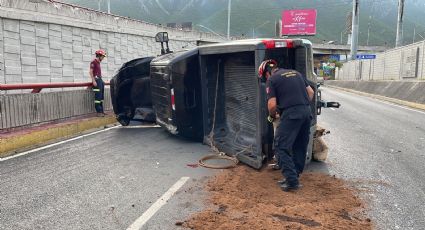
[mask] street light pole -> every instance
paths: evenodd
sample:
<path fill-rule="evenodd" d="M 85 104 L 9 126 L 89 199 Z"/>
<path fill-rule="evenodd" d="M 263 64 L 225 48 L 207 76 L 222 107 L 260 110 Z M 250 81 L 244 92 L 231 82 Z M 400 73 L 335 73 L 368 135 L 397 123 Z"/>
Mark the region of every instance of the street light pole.
<path fill-rule="evenodd" d="M 109 15 L 111 13 L 111 9 L 110 0 L 107 0 L 108 12 Z"/>
<path fill-rule="evenodd" d="M 414 26 L 413 39 L 413 43 L 415 43 L 416 31 L 416 25 Z"/>
<path fill-rule="evenodd" d="M 218 36 L 224 39 L 226 38 L 213 30 L 203 25 L 198 24 L 197 26 L 198 26 L 205 29 Z"/>
<path fill-rule="evenodd" d="M 353 0 L 353 6 L 352 25 L 352 30 L 351 45 L 351 49 L 350 56 L 351 60 L 355 60 L 357 55 L 358 43 L 359 23 L 359 0 Z"/>
<path fill-rule="evenodd" d="M 230 40 L 230 24 L 231 8 L 231 0 L 228 0 L 228 18 L 227 33 L 227 39 Z"/>
<path fill-rule="evenodd" d="M 258 26 L 254 27 L 253 27 L 252 32 L 253 34 L 252 33 L 252 38 L 255 38 L 255 29 L 257 29 L 271 22 L 269 21 L 267 21 Z"/>
<path fill-rule="evenodd" d="M 399 0 L 398 7 L 398 16 L 397 29 L 396 46 L 397 47 L 402 46 L 403 44 L 403 24 L 404 10 L 404 6 L 405 0 Z"/>

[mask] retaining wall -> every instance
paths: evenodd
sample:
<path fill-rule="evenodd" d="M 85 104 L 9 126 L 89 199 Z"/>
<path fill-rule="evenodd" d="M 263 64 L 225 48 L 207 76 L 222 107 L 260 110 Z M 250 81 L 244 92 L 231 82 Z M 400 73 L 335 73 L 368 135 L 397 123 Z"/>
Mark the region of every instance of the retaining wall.
<path fill-rule="evenodd" d="M 207 33 L 182 31 L 144 22 L 57 2 L 50 0 L 0 0 L 0 83 L 68 82 L 89 81 L 88 71 L 90 62 L 94 57 L 94 51 L 98 49 L 105 49 L 109 55 L 102 64 L 102 70 L 105 80 L 109 80 L 117 69 L 124 63 L 135 58 L 147 56 L 157 56 L 160 52 L 160 44 L 155 42 L 154 36 L 157 32 L 168 31 L 170 38 L 170 49 L 175 50 L 195 46 L 197 41 L 219 41 L 223 38 Z"/>
<path fill-rule="evenodd" d="M 425 80 L 425 41 L 421 41 L 413 44 L 389 50 L 385 52 L 377 54 L 376 59 L 368 60 L 358 60 L 346 62 L 341 69 L 337 69 L 336 74 L 336 80 L 359 80 L 363 81 L 378 80 L 400 80 L 404 81 Z"/>

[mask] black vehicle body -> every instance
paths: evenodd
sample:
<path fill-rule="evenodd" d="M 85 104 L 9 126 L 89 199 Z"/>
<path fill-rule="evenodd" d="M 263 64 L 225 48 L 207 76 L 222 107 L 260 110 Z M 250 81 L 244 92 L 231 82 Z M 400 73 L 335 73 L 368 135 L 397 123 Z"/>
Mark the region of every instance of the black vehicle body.
<path fill-rule="evenodd" d="M 304 76 L 317 93 L 316 78 L 313 72 L 313 59 L 311 43 L 307 40 L 271 39 L 264 40 L 254 39 L 215 44 L 198 47 L 192 50 L 162 56 L 153 60 L 151 64 L 151 80 L 153 107 L 159 124 L 175 134 L 193 138 L 216 147 L 227 154 L 237 156 L 239 160 L 255 168 L 261 168 L 264 162 L 272 157 L 273 127 L 267 120 L 268 116 L 265 79 L 258 78 L 258 67 L 263 60 L 274 59 L 278 61 L 280 68 L 296 69 Z M 314 117 L 311 127 L 311 136 L 306 160 L 311 161 L 312 153 L 313 134 L 316 128 L 316 116 L 314 112 Z M 316 97 L 311 104 L 312 110 L 316 112 Z"/>
<path fill-rule="evenodd" d="M 155 58 L 151 63 L 151 80 L 152 100 L 156 118 L 156 122 L 174 134 L 200 141 L 203 139 L 203 131 L 202 106 L 201 102 L 202 92 L 201 81 L 199 73 L 199 57 L 198 48 L 195 49 L 168 54 Z"/>
<path fill-rule="evenodd" d="M 144 58 L 135 59 L 124 64 L 122 66 L 111 80 L 111 86 L 110 86 L 113 109 L 118 121 L 123 125 L 128 125 L 131 119 L 139 119 L 154 122 L 155 118 L 152 106 L 152 101 L 150 83 L 150 63 L 155 57 L 146 57 Z"/>

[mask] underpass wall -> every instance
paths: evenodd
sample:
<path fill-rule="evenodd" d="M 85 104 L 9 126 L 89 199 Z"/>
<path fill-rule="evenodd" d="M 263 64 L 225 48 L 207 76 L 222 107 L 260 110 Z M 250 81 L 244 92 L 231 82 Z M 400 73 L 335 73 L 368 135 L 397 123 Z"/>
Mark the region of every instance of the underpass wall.
<path fill-rule="evenodd" d="M 353 90 L 370 94 L 377 95 L 409 102 L 421 104 L 425 104 L 425 81 L 360 81 L 338 80 L 333 81 L 326 81 L 325 85 L 340 87 L 341 88 Z"/>
<path fill-rule="evenodd" d="M 336 69 L 336 80 L 359 80 L 363 81 L 378 80 L 395 80 L 406 81 L 425 80 L 425 41 L 421 41 L 413 44 L 389 50 L 383 53 L 378 53 L 376 59 L 368 60 L 358 60 L 346 62 L 341 69 Z"/>
<path fill-rule="evenodd" d="M 49 0 L 0 0 L 0 83 L 68 82 L 89 81 L 88 73 L 90 61 L 94 58 L 94 51 L 98 49 L 105 49 L 109 55 L 102 63 L 102 72 L 106 80 L 110 79 L 115 71 L 124 63 L 135 58 L 147 56 L 157 56 L 160 52 L 160 44 L 155 42 L 154 36 L 158 32 L 165 31 L 169 33 L 171 51 L 196 46 L 196 42 L 200 40 L 207 41 L 219 41 L 223 39 L 212 34 L 193 31 L 183 31 L 96 11 Z"/>

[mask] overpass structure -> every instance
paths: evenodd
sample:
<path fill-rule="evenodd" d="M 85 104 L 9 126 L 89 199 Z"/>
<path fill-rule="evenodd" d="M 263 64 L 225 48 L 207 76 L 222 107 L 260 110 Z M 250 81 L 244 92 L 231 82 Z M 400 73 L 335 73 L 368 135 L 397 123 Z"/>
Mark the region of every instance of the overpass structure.
<path fill-rule="evenodd" d="M 350 45 L 345 45 L 325 44 L 313 44 L 313 48 L 314 54 L 331 55 L 348 55 L 350 52 Z M 358 48 L 358 52 L 365 53 L 380 53 L 385 51 L 390 48 L 382 46 L 381 46 L 359 46 Z"/>

